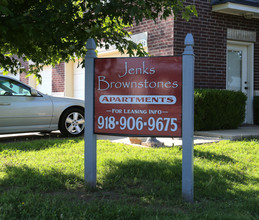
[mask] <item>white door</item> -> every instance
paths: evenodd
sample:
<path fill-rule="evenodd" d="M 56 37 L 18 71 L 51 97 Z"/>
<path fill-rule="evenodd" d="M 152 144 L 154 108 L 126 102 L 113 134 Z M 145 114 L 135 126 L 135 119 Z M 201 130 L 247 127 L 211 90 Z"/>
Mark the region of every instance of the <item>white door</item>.
<path fill-rule="evenodd" d="M 81 67 L 77 67 L 77 63 L 75 63 L 74 66 L 74 87 L 73 85 L 74 91 L 74 98 L 80 99 L 84 100 L 85 96 L 85 69 Z"/>
<path fill-rule="evenodd" d="M 227 47 L 227 89 L 229 90 L 242 91 L 243 93 L 247 95 L 248 99 L 247 103 L 246 104 L 246 114 L 244 123 L 248 123 L 251 124 L 253 119 L 252 118 L 252 111 L 253 113 L 252 105 L 251 101 L 252 97 L 249 97 L 251 93 L 251 92 L 248 91 L 252 89 L 250 85 L 251 85 L 248 68 L 248 46 L 244 45 L 239 45 L 229 44 Z"/>

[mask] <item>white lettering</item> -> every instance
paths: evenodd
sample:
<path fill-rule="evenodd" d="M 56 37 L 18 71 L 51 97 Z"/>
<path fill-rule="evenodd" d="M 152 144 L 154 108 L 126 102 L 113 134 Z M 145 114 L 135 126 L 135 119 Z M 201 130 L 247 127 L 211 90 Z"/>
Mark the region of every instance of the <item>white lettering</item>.
<path fill-rule="evenodd" d="M 142 67 L 136 67 L 138 68 L 130 67 L 129 67 L 127 62 L 125 62 L 125 71 L 124 73 L 120 75 L 121 74 L 117 75 L 121 78 L 124 77 L 129 74 L 130 75 L 150 75 L 155 74 L 156 71 L 154 67 L 150 68 L 146 66 L 145 62 L 142 62 Z"/>
<path fill-rule="evenodd" d="M 109 83 L 104 79 L 107 77 L 103 76 L 98 76 L 98 90 L 102 90 L 101 91 L 109 89 Z"/>
<path fill-rule="evenodd" d="M 105 104 L 148 104 L 167 105 L 173 105 L 175 104 L 177 100 L 175 96 L 169 96 L 147 95 L 143 96 L 139 95 L 140 96 L 128 95 L 103 95 L 99 97 L 99 99 L 100 103 Z"/>

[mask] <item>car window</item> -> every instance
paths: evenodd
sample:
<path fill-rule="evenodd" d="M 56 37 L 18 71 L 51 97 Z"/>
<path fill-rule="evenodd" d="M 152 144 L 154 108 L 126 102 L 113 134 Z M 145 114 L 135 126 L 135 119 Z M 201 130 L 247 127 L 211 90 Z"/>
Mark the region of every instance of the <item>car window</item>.
<path fill-rule="evenodd" d="M 18 82 L 8 78 L 0 77 L 0 96 L 12 96 L 10 95 L 17 96 L 31 96 L 30 88 L 21 83 Z"/>

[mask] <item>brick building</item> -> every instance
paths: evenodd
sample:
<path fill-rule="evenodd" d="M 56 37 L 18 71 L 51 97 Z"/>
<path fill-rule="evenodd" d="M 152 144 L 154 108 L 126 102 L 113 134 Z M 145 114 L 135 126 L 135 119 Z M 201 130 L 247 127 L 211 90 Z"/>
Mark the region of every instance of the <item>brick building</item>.
<path fill-rule="evenodd" d="M 171 17 L 165 21 L 158 21 L 156 25 L 151 21 L 145 21 L 140 25 L 130 30 L 135 34 L 146 31 L 148 34 L 148 52 L 152 55 L 156 56 L 175 55 L 182 55 L 184 45 L 184 39 L 187 33 L 192 33 L 194 38 L 195 44 L 194 48 L 195 54 L 195 88 L 212 88 L 221 89 L 240 90 L 248 96 L 246 122 L 252 124 L 253 122 L 253 97 L 259 94 L 259 0 L 247 0 L 243 1 L 239 0 L 187 0 L 186 2 L 190 4 L 195 4 L 198 13 L 198 17 L 192 17 L 188 22 L 180 18 L 175 20 Z"/>

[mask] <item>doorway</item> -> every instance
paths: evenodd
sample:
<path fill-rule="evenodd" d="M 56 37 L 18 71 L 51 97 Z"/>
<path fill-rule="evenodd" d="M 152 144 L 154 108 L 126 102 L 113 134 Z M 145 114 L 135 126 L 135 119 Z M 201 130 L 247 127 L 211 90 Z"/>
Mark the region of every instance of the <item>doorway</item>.
<path fill-rule="evenodd" d="M 237 91 L 241 91 L 247 96 L 246 109 L 245 119 L 244 124 L 253 124 L 253 80 L 253 44 L 247 43 L 228 42 L 227 49 L 227 66 L 226 85 L 226 89 L 231 90 Z"/>

